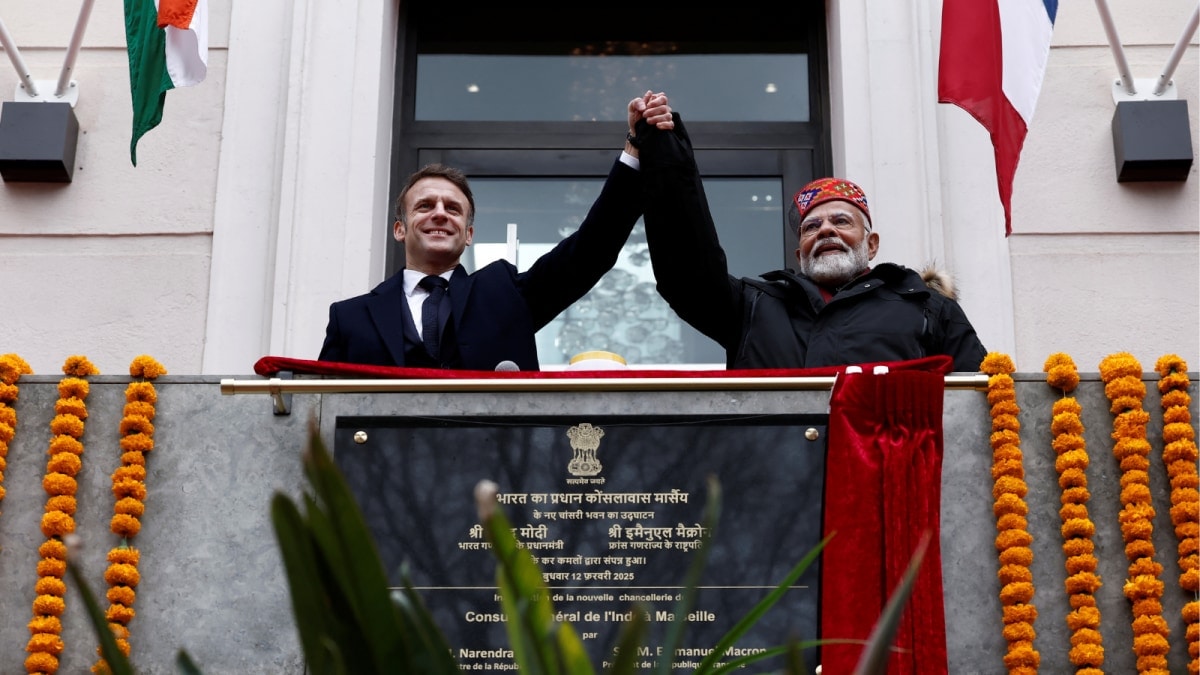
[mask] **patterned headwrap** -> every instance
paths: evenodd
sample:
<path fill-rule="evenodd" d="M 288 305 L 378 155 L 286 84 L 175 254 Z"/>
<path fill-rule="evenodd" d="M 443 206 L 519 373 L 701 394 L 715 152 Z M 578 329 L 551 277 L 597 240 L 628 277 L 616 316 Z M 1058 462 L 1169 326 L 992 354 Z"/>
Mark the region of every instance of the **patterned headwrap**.
<path fill-rule="evenodd" d="M 852 182 L 838 178 L 828 177 L 814 180 L 802 188 L 794 195 L 793 200 L 798 208 L 801 222 L 809 210 L 822 203 L 837 200 L 848 202 L 859 208 L 865 215 L 870 225 L 871 221 L 867 198 L 861 188 Z"/>

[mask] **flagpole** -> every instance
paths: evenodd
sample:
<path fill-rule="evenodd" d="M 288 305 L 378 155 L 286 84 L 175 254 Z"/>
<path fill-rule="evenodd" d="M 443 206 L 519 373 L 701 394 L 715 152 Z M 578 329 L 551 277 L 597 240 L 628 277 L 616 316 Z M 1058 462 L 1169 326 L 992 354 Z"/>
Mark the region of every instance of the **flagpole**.
<path fill-rule="evenodd" d="M 64 61 L 55 92 L 55 97 L 62 98 L 71 84 L 70 76 L 73 70 L 74 63 L 80 50 L 84 34 L 90 15 L 94 0 L 84 0 L 77 21 Z"/>
<path fill-rule="evenodd" d="M 28 94 L 32 97 L 37 97 L 37 88 L 16 46 L 13 42 L 11 36 L 6 29 L 2 19 L 0 19 L 0 44 L 8 54 L 13 65 Z"/>
<path fill-rule="evenodd" d="M 1137 94 L 1136 87 L 1111 15 L 1106 0 L 1095 0 L 1111 48 L 1115 59 L 1120 79 L 1119 83 L 1127 95 L 1132 96 Z"/>
<path fill-rule="evenodd" d="M 1166 65 L 1162 73 L 1159 77 L 1153 95 L 1160 96 L 1166 92 L 1171 83 L 1172 76 L 1200 22 L 1200 4 L 1198 4 L 1178 41 L 1175 45 Z"/>

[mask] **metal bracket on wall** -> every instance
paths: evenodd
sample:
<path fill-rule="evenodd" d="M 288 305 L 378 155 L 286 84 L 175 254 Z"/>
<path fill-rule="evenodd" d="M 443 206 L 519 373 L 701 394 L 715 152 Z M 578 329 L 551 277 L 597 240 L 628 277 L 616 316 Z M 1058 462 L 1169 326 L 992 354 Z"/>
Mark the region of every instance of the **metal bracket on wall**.
<path fill-rule="evenodd" d="M 1112 92 L 1115 103 L 1132 100 L 1176 100 L 1177 94 L 1172 77 L 1200 23 L 1200 4 L 1198 4 L 1177 41 L 1160 75 L 1155 79 L 1135 79 L 1130 70 L 1106 0 L 1095 0 L 1117 66 L 1118 78 L 1113 82 Z"/>
<path fill-rule="evenodd" d="M 49 81 L 34 81 L 19 52 L 19 51 L 0 18 L 0 44 L 8 55 L 17 73 L 19 80 L 14 97 L 15 101 L 65 102 L 74 107 L 78 99 L 78 85 L 71 77 L 89 19 L 94 0 L 83 0 L 60 74 L 52 90 Z"/>
<path fill-rule="evenodd" d="M 294 374 L 289 371 L 281 371 L 277 377 L 269 379 L 270 384 L 269 389 L 273 404 L 273 414 L 276 416 L 289 416 L 292 402 L 292 393 L 284 392 L 280 383 L 285 380 L 293 380 Z"/>

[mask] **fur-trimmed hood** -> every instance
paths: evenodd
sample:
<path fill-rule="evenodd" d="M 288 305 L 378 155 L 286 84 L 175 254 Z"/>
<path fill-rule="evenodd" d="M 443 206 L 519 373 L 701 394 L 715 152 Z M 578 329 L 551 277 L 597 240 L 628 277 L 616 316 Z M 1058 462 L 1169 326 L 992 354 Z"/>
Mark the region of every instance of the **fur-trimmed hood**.
<path fill-rule="evenodd" d="M 919 272 L 922 279 L 929 288 L 952 300 L 958 300 L 956 285 L 953 276 L 949 271 L 941 269 L 931 263 L 924 266 Z"/>

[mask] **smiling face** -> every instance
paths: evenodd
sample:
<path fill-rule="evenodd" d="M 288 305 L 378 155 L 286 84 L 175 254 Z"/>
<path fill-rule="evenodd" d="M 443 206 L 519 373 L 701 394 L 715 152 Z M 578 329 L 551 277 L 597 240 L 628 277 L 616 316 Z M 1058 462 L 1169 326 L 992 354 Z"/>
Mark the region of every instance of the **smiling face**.
<path fill-rule="evenodd" d="M 832 287 L 841 286 L 866 269 L 870 260 L 875 257 L 878 247 L 878 235 L 867 230 L 867 219 L 860 209 L 844 201 L 836 200 L 822 203 L 807 212 L 799 226 L 799 248 L 795 251 L 801 272 L 823 285 Z"/>
<path fill-rule="evenodd" d="M 407 268 L 430 274 L 440 274 L 456 267 L 464 250 L 472 241 L 473 231 L 468 197 L 452 182 L 443 177 L 425 177 L 414 183 L 405 194 L 401 218 L 394 223 L 394 238 L 404 244 Z"/>

